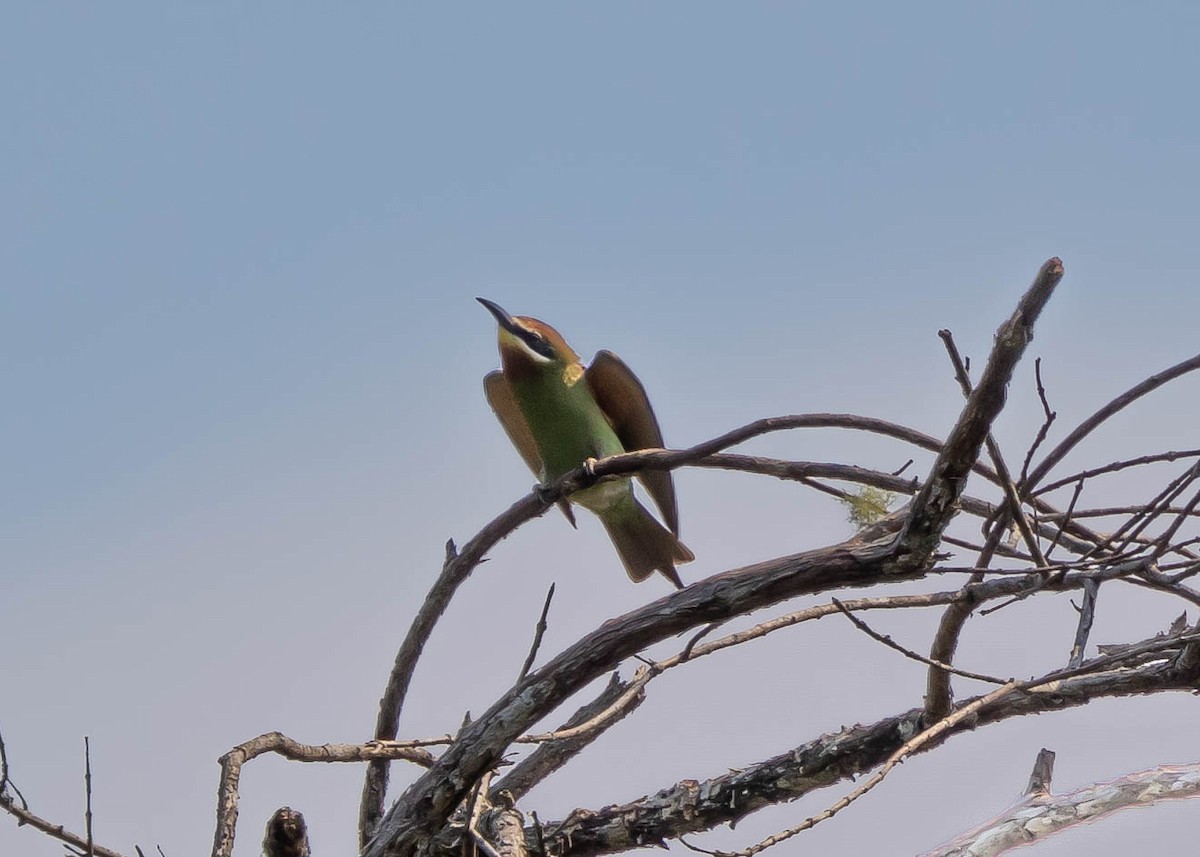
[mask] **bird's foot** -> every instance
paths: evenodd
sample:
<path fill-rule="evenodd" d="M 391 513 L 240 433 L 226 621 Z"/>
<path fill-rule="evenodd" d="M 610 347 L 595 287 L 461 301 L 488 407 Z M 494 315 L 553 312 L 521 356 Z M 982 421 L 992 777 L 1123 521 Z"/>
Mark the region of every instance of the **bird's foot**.
<path fill-rule="evenodd" d="M 588 480 L 595 480 L 596 478 L 595 466 L 599 460 L 593 457 L 587 457 L 582 464 L 582 468 L 585 476 Z"/>

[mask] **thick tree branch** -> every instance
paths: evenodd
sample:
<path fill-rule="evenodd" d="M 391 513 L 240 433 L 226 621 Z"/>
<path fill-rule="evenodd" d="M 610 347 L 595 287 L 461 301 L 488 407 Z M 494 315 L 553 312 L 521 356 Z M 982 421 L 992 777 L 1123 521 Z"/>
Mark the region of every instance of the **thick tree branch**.
<path fill-rule="evenodd" d="M 948 843 L 925 853 L 922 857 L 993 857 L 1124 809 L 1148 806 L 1164 801 L 1200 797 L 1200 763 L 1180 766 L 1163 766 L 1130 774 L 1112 781 L 1094 784 L 1060 795 L 1051 795 L 1048 790 L 1034 792 L 999 815 Z"/>
<path fill-rule="evenodd" d="M 1005 388 L 1031 337 L 1033 324 L 1064 273 L 1058 258 L 1045 263 L 1015 312 L 998 332 L 996 344 L 978 385 L 942 449 L 928 479 L 911 506 L 909 521 L 893 548 L 847 544 L 734 570 L 662 599 L 624 618 L 620 637 L 602 634 L 613 622 L 571 648 L 520 683 L 460 736 L 437 764 L 410 787 L 386 815 L 364 853 L 373 857 L 381 854 L 415 854 L 421 843 L 432 837 L 462 800 L 470 786 L 499 762 L 504 750 L 529 725 L 547 714 L 563 699 L 624 658 L 668 636 L 798 595 L 824 590 L 834 581 L 858 587 L 884 573 L 896 578 L 922 576 L 929 567 L 942 533 L 957 509 L 967 475 L 974 468 L 980 447 L 1004 403 Z M 771 420 L 760 421 L 687 451 L 681 458 L 664 462 L 674 467 L 690 456 L 694 460 L 776 427 Z M 544 492 L 541 499 L 550 504 L 573 476 Z M 592 470 L 597 477 L 620 471 L 606 469 L 602 460 Z M 608 459 L 607 468 L 616 468 L 624 463 Z"/>
<path fill-rule="evenodd" d="M 849 414 L 809 414 L 761 419 L 685 450 L 646 450 L 614 456 L 596 462 L 590 470 L 581 466 L 550 485 L 534 490 L 484 527 L 460 552 L 448 541 L 443 569 L 431 588 L 396 655 L 381 701 L 373 738 L 380 741 L 394 740 L 398 734 L 400 715 L 416 665 L 433 630 L 457 590 L 491 548 L 525 522 L 545 512 L 560 499 L 607 476 L 627 475 L 643 468 L 670 469 L 696 463 L 724 449 L 771 432 L 804 428 L 836 428 L 864 431 L 891 437 L 934 451 L 942 447 L 938 440 L 915 430 L 883 420 Z M 374 760 L 368 765 L 360 805 L 359 830 L 361 846 L 370 838 L 383 814 L 389 768 L 386 760 Z"/>
<path fill-rule="evenodd" d="M 788 801 L 874 769 L 922 731 L 923 709 L 917 708 L 868 726 L 853 726 L 822 737 L 760 763 L 702 782 L 688 779 L 645 798 L 596 811 L 577 811 L 559 824 L 546 823 L 544 853 L 572 857 L 616 853 L 691 832 L 698 832 L 739 820 L 765 806 Z M 1009 694 L 980 709 L 975 719 L 959 723 L 939 738 L 917 749 L 923 753 L 944 742 L 947 737 L 1015 717 L 1068 709 L 1097 699 L 1169 691 L 1192 691 L 1200 682 L 1197 666 L 1183 667 L 1181 654 L 1197 634 L 1185 634 L 1169 639 L 1156 639 L 1130 647 L 1121 655 L 1096 658 L 1080 669 L 1097 671 L 1070 678 L 1052 678 L 1077 672 L 1064 670 L 1039 679 L 1036 686 Z M 1121 663 L 1137 663 L 1140 656 L 1154 659 L 1133 668 L 1113 668 Z M 976 701 L 965 700 L 960 709 Z"/>
<path fill-rule="evenodd" d="M 1007 386 L 1017 365 L 1033 335 L 1033 325 L 1065 273 L 1060 259 L 1052 258 L 1042 265 L 1032 285 L 1019 302 L 1016 311 L 997 331 L 993 348 L 981 377 L 941 450 L 926 482 L 912 504 L 909 520 L 901 537 L 900 557 L 915 567 L 923 567 L 937 549 L 942 533 L 955 513 L 968 476 L 975 465 L 992 424 L 1004 406 Z"/>

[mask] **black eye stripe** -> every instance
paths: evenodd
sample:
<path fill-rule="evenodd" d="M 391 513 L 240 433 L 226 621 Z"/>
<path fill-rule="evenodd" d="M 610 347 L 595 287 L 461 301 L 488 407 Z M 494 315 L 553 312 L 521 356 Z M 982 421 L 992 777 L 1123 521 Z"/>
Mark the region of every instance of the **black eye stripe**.
<path fill-rule="evenodd" d="M 523 338 L 527 345 L 536 353 L 547 358 L 553 358 L 554 355 L 553 348 L 547 339 L 538 333 L 531 331 L 523 331 Z"/>

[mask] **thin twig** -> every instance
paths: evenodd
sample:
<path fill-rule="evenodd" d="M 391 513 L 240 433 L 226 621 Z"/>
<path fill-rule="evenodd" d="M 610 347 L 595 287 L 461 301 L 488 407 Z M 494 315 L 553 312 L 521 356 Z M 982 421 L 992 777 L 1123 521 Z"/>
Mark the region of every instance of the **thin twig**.
<path fill-rule="evenodd" d="M 1057 417 L 1057 413 L 1050 409 L 1041 375 L 1041 358 L 1037 357 L 1034 362 L 1036 388 L 1039 399 L 1043 409 L 1044 419 L 1028 450 L 1022 466 L 1020 484 L 1023 490 L 1027 479 L 1029 466 L 1036 451 L 1044 441 L 1050 428 Z"/>
<path fill-rule="evenodd" d="M 21 804 L 22 809 L 28 810 L 28 804 L 23 794 L 10 777 L 7 754 L 2 731 L 0 731 L 0 804 L 8 805 L 12 803 L 12 799 L 7 795 L 7 790 L 11 789 Z"/>
<path fill-rule="evenodd" d="M 529 672 L 535 659 L 547 627 L 547 618 L 555 590 L 555 584 L 552 582 L 547 592 L 540 616 L 535 628 L 535 633 L 530 650 L 523 664 L 518 677 L 518 682 L 524 679 Z"/>
<path fill-rule="evenodd" d="M 1170 549 L 1171 540 L 1182 525 L 1194 512 L 1200 501 L 1200 492 L 1196 492 L 1188 503 L 1175 517 L 1171 523 L 1156 541 L 1158 545 L 1153 554 L 1154 558 L 1158 559 Z"/>
<path fill-rule="evenodd" d="M 1190 450 L 1169 451 L 1113 462 L 1104 466 L 1086 470 L 1058 479 L 1039 488 L 1034 492 L 1034 496 L 1048 493 L 1082 479 L 1088 479 L 1098 476 L 1114 473 L 1126 469 L 1154 463 L 1173 462 L 1180 458 L 1195 457 L 1200 457 L 1200 449 L 1188 449 Z"/>
<path fill-rule="evenodd" d="M 975 680 L 998 685 L 1002 685 L 1010 680 L 984 674 L 973 672 L 954 667 L 949 664 L 935 661 L 897 643 L 889 636 L 881 634 L 873 630 L 869 625 L 853 615 L 842 602 L 835 598 L 832 602 L 855 626 L 873 639 L 899 652 L 905 656 L 928 666 L 934 666 L 951 673 Z"/>
<path fill-rule="evenodd" d="M 1137 521 L 1136 525 L 1132 526 L 1117 549 L 1122 551 L 1128 549 L 1142 533 L 1170 507 L 1171 503 L 1179 497 L 1200 475 L 1200 462 L 1197 462 L 1168 485 L 1160 495 L 1139 514 L 1134 516 L 1130 521 Z"/>
<path fill-rule="evenodd" d="M 1008 517 L 1016 524 L 1029 552 L 1038 566 L 1045 567 L 1046 561 L 1022 507 L 1022 500 L 1017 488 L 1012 479 L 997 442 L 990 431 L 986 435 L 984 441 L 1008 505 Z M 955 343 L 951 331 L 944 329 L 939 331 L 939 335 L 950 358 L 964 397 L 969 399 L 973 390 L 966 368 Z"/>
<path fill-rule="evenodd" d="M 94 857 L 123 857 L 120 853 L 88 841 L 87 837 L 77 835 L 67 830 L 63 825 L 52 822 L 32 812 L 26 800 L 11 778 L 7 754 L 2 735 L 0 735 L 0 809 L 12 815 L 17 821 L 18 825 L 27 825 L 61 842 L 80 853 L 90 854 Z M 7 793 L 10 788 L 16 796 L 16 800 Z"/>
<path fill-rule="evenodd" d="M 1049 453 L 1045 457 L 1026 480 L 1025 490 L 1031 493 L 1045 477 L 1078 443 L 1112 416 L 1135 401 L 1174 379 L 1200 368 L 1200 355 L 1196 355 L 1146 379 L 1110 401 L 1085 420 Z"/>
<path fill-rule="evenodd" d="M 85 750 L 85 798 L 86 802 L 85 817 L 86 853 L 89 857 L 95 857 L 93 831 L 92 794 L 92 776 L 90 762 L 90 741 L 88 736 L 84 736 Z"/>
<path fill-rule="evenodd" d="M 1057 546 L 1062 535 L 1070 522 L 1075 511 L 1075 508 L 1084 486 L 1084 479 L 1081 478 L 1076 485 L 1072 496 L 1064 515 L 1058 524 L 1058 530 L 1046 551 L 1046 558 L 1048 559 L 1053 551 Z"/>

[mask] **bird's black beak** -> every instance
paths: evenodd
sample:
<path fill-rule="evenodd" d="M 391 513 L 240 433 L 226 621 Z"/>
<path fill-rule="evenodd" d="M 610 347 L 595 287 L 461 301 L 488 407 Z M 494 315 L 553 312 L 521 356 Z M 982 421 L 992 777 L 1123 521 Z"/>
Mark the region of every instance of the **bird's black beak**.
<path fill-rule="evenodd" d="M 501 327 L 516 335 L 520 336 L 523 332 L 518 326 L 511 315 L 496 303 L 487 299 L 478 296 L 476 300 L 484 306 L 495 318 Z"/>

